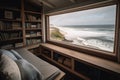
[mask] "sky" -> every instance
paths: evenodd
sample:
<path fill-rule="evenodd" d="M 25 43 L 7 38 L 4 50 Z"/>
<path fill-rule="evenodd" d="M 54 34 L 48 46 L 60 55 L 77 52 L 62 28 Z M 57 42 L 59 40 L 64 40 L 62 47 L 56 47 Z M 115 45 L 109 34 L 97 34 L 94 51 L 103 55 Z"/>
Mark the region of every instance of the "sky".
<path fill-rule="evenodd" d="M 110 6 L 104 7 L 92 9 L 80 11 L 69 13 L 62 14 L 53 16 L 50 16 L 50 24 L 59 25 L 100 25 L 115 24 L 116 10 L 116 5 L 112 5 Z"/>

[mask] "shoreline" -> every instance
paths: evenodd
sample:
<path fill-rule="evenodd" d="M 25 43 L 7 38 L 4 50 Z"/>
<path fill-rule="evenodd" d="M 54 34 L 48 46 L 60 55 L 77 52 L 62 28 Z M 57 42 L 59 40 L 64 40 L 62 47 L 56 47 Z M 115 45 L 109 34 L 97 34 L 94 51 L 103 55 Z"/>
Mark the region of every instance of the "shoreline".
<path fill-rule="evenodd" d="M 114 42 L 111 40 L 109 40 L 109 37 L 108 39 L 104 37 L 106 36 L 91 37 L 86 37 L 85 35 L 84 39 L 82 36 L 80 39 L 74 38 L 76 39 L 72 38 L 74 39 L 71 38 L 70 40 L 67 39 L 65 35 L 67 35 L 67 32 L 64 32 L 64 31 L 60 29 L 55 27 L 51 27 L 51 33 L 52 31 L 56 32 L 57 30 L 57 33 L 60 33 L 58 34 L 62 36 L 59 36 L 59 39 L 56 39 L 55 36 L 53 40 L 62 41 L 66 43 L 67 43 L 79 46 L 83 46 L 91 48 L 93 48 L 101 50 L 110 51 L 110 52 L 113 51 L 113 47 L 111 47 L 115 44 L 111 44 Z M 70 35 L 69 33 L 68 35 Z M 75 37 L 74 35 L 73 37 Z M 69 36 L 68 37 L 69 39 Z"/>

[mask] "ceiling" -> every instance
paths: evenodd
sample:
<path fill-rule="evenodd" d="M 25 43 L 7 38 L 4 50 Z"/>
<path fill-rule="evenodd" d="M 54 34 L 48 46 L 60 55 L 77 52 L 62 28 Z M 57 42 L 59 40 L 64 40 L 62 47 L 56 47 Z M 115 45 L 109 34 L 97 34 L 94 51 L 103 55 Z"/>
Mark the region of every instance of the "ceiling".
<path fill-rule="evenodd" d="M 86 5 L 89 4 L 96 3 L 94 2 L 107 1 L 105 0 L 27 0 L 37 5 L 41 5 L 41 1 L 43 3 L 44 7 L 44 11 L 45 13 L 49 13 L 61 10 L 65 10 L 66 9 L 75 7 L 80 6 Z"/>

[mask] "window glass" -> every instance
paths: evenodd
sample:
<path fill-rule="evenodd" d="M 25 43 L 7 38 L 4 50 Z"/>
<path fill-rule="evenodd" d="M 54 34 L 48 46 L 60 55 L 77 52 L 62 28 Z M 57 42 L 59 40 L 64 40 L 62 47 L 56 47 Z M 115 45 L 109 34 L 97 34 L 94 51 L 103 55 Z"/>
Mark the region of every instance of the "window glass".
<path fill-rule="evenodd" d="M 50 31 L 49 30 L 50 37 L 49 35 L 50 40 L 55 40 L 55 41 L 69 43 L 73 45 L 78 45 L 101 50 L 113 52 L 114 50 L 115 27 L 116 11 L 116 5 L 111 5 L 109 6 L 108 6 L 97 8 L 87 10 L 79 11 L 68 13 L 57 15 L 49 16 L 49 21 Z"/>

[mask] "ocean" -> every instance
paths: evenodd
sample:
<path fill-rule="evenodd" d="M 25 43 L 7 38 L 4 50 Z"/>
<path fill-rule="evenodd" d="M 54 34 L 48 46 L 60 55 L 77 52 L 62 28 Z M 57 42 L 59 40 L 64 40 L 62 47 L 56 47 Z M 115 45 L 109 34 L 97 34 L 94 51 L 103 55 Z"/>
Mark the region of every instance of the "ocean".
<path fill-rule="evenodd" d="M 114 43 L 115 29 L 114 25 L 66 25 L 68 26 L 63 25 L 65 26 L 61 26 L 57 27 L 59 26 L 55 27 L 58 28 L 62 34 L 64 34 L 66 40 L 70 41 L 72 44 L 85 46 L 88 47 L 102 50 L 112 52 L 114 51 Z"/>

